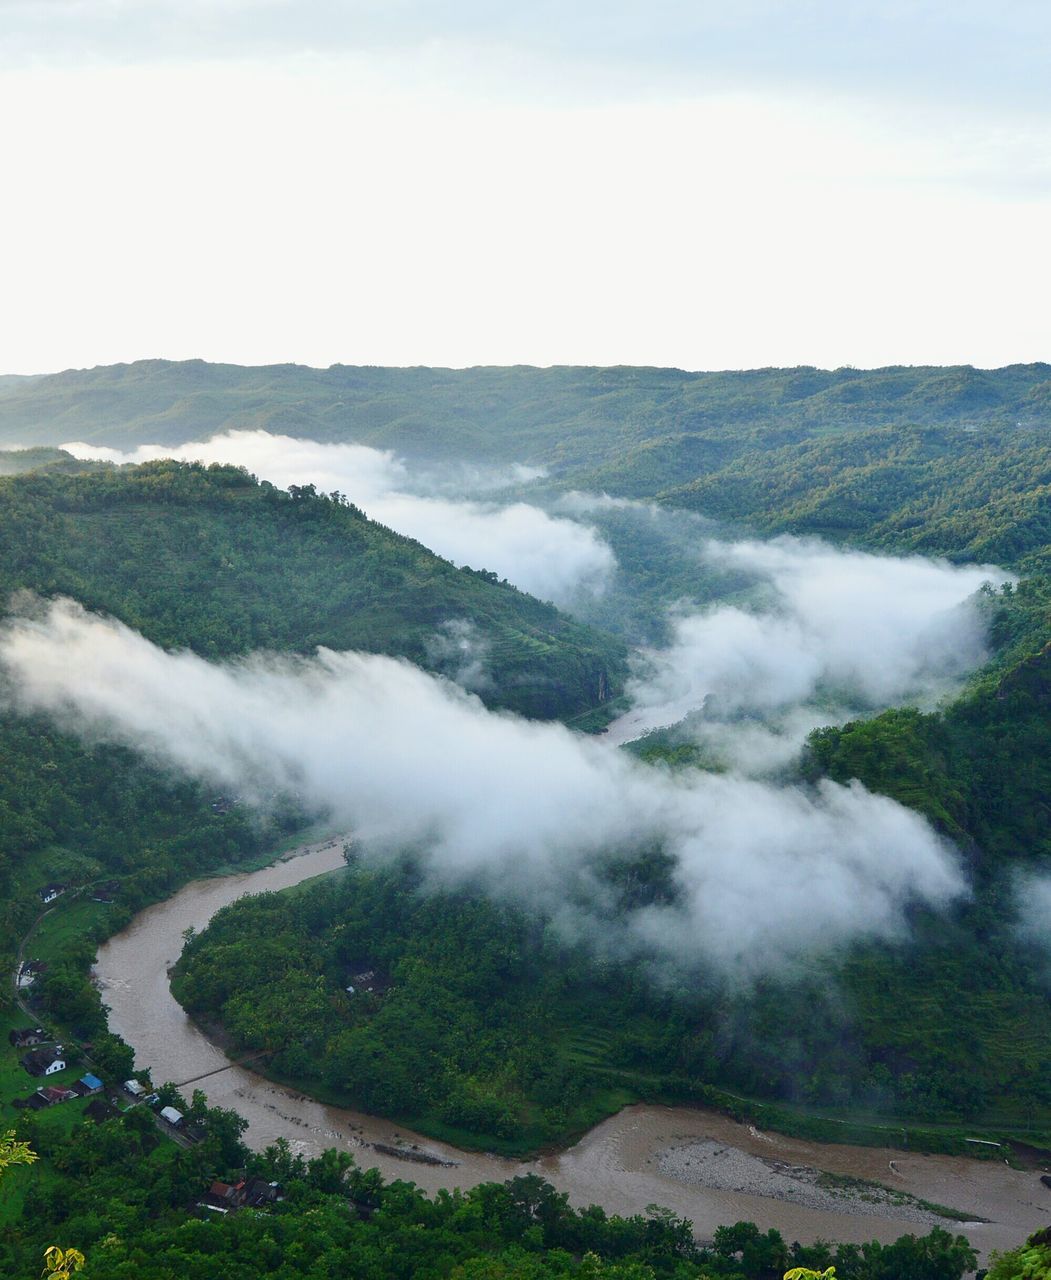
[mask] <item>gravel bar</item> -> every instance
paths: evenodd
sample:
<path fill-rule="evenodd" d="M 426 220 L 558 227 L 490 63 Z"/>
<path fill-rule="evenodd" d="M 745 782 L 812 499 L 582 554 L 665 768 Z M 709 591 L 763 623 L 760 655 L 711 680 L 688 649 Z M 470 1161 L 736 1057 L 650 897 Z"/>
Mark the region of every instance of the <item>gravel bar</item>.
<path fill-rule="evenodd" d="M 679 1181 L 716 1190 L 743 1193 L 795 1203 L 808 1208 L 841 1212 L 847 1211 L 865 1216 L 902 1219 L 928 1226 L 946 1225 L 946 1218 L 931 1211 L 910 1195 L 865 1182 L 835 1185 L 829 1176 L 811 1167 L 792 1165 L 775 1159 L 756 1156 L 714 1140 L 697 1140 L 664 1149 L 659 1155 L 657 1163 L 662 1173 Z"/>

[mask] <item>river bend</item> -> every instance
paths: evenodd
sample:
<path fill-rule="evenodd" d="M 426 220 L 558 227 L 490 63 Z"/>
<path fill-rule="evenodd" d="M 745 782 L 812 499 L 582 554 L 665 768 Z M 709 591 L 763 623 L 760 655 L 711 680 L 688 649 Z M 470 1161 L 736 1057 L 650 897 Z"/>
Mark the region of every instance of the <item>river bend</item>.
<path fill-rule="evenodd" d="M 990 1248 L 1010 1248 L 1051 1219 L 1051 1194 L 1033 1173 L 1013 1170 L 1000 1163 L 816 1143 L 763 1132 L 702 1109 L 632 1106 L 597 1126 L 567 1151 L 524 1162 L 453 1148 L 374 1116 L 326 1106 L 236 1065 L 194 1025 L 171 995 L 167 973 L 180 954 L 185 929 L 201 931 L 219 909 L 247 893 L 283 889 L 343 865 L 341 838 L 305 846 L 263 870 L 192 882 L 166 901 L 148 908 L 99 949 L 96 968 L 112 1028 L 134 1048 L 138 1067 L 150 1069 L 155 1081 L 187 1082 L 186 1093 L 200 1087 L 211 1104 L 236 1109 L 248 1122 L 246 1141 L 258 1150 L 281 1136 L 308 1158 L 331 1146 L 351 1150 L 360 1164 L 379 1167 L 386 1177 L 409 1179 L 428 1192 L 536 1172 L 567 1193 L 575 1205 L 599 1203 L 609 1212 L 635 1214 L 655 1202 L 693 1220 L 698 1236 L 707 1239 L 718 1225 L 746 1219 L 780 1230 L 787 1239 L 892 1240 L 906 1232 L 925 1232 L 929 1226 L 904 1211 L 887 1210 L 879 1216 L 846 1198 L 841 1208 L 818 1208 L 779 1198 L 753 1179 L 748 1190 L 722 1189 L 691 1180 L 693 1152 L 748 1157 L 874 1180 L 991 1221 L 943 1225 L 966 1233 L 985 1259 Z M 375 1150 L 373 1143 L 434 1156 L 444 1163 L 419 1163 Z"/>

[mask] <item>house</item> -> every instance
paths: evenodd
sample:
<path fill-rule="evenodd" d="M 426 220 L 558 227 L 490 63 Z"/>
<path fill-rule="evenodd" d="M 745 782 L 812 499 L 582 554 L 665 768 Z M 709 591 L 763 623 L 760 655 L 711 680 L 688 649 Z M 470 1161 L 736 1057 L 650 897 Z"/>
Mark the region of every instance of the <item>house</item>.
<path fill-rule="evenodd" d="M 361 991 L 376 995 L 385 995 L 390 988 L 389 980 L 373 968 L 365 968 L 347 975 L 348 985 L 345 986 L 345 991 L 352 995 Z"/>
<path fill-rule="evenodd" d="M 120 880 L 107 880 L 95 886 L 92 896 L 92 901 L 105 904 L 110 904 L 114 901 L 120 890 Z"/>
<path fill-rule="evenodd" d="M 74 1100 L 78 1095 L 74 1089 L 57 1086 L 48 1086 L 37 1091 L 45 1096 L 49 1105 L 55 1105 L 67 1101 Z"/>
<path fill-rule="evenodd" d="M 229 1184 L 219 1181 L 215 1181 L 210 1185 L 206 1199 L 210 1206 L 227 1211 L 241 1207 L 245 1204 L 245 1182 L 241 1181 L 235 1184 Z"/>
<path fill-rule="evenodd" d="M 160 1114 L 165 1121 L 174 1128 L 178 1128 L 183 1125 L 184 1119 L 183 1114 L 173 1107 L 166 1106 L 161 1109 Z"/>
<path fill-rule="evenodd" d="M 60 1046 L 53 1049 L 38 1049 L 24 1056 L 21 1061 L 23 1066 L 32 1076 L 48 1076 L 65 1069 L 67 1064 L 64 1058 L 60 1056 L 61 1052 Z"/>
<path fill-rule="evenodd" d="M 232 1184 L 216 1181 L 211 1184 L 205 1199 L 205 1207 L 225 1213 L 244 1207 L 263 1207 L 283 1198 L 281 1186 L 276 1182 L 268 1182 L 257 1178 L 253 1178 Z"/>
<path fill-rule="evenodd" d="M 273 1203 L 283 1198 L 282 1189 L 277 1182 L 269 1182 L 256 1178 L 251 1178 L 244 1185 L 244 1203 L 251 1207 L 259 1207 Z"/>
<path fill-rule="evenodd" d="M 100 1093 L 103 1087 L 103 1081 L 92 1073 L 87 1073 L 75 1083 L 73 1087 L 77 1092 L 78 1096 L 91 1096 Z"/>
<path fill-rule="evenodd" d="M 9 1034 L 9 1043 L 16 1048 L 31 1047 L 40 1044 L 49 1038 L 43 1028 L 36 1028 L 24 1028 L 11 1030 Z"/>
<path fill-rule="evenodd" d="M 37 1090 L 23 1105 L 35 1110 L 47 1108 L 74 1099 L 78 1096 L 74 1090 L 58 1086 L 48 1086 Z"/>
<path fill-rule="evenodd" d="M 29 960 L 23 962 L 19 970 L 16 986 L 20 989 L 25 989 L 33 984 L 37 976 L 47 971 L 48 967 L 47 963 L 39 960 Z"/>
<path fill-rule="evenodd" d="M 54 901 L 66 891 L 67 887 L 66 883 L 52 882 L 38 890 L 38 894 L 45 905 L 49 904 Z"/>
<path fill-rule="evenodd" d="M 126 1092 L 136 1099 L 140 1099 L 146 1096 L 147 1090 L 138 1080 L 132 1079 L 123 1082 L 123 1087 Z"/>

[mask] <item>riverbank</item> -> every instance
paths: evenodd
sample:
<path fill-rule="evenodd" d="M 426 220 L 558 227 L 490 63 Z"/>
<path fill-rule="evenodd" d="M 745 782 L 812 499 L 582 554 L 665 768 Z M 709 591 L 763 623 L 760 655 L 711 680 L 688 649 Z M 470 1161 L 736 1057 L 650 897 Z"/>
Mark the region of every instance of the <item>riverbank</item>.
<path fill-rule="evenodd" d="M 946 1206 L 966 1219 L 959 1228 L 984 1257 L 991 1248 L 1009 1248 L 1051 1218 L 1051 1196 L 1034 1173 L 1008 1168 L 1004 1163 L 846 1144 L 831 1145 L 769 1132 L 712 1110 L 643 1104 L 628 1107 L 594 1127 L 569 1149 L 524 1161 L 466 1149 L 425 1137 L 391 1121 L 323 1103 L 234 1063 L 194 1024 L 170 994 L 167 972 L 181 953 L 185 928 L 203 929 L 216 911 L 244 894 L 286 888 L 344 865 L 341 837 L 293 850 L 261 871 L 195 881 L 168 900 L 148 908 L 100 948 L 96 969 L 113 1026 L 135 1049 L 139 1064 L 150 1068 L 156 1080 L 188 1081 L 196 1077 L 210 1104 L 234 1108 L 248 1120 L 247 1142 L 258 1149 L 284 1137 L 296 1152 L 313 1157 L 329 1146 L 351 1152 L 362 1165 L 378 1167 L 385 1177 L 409 1179 L 430 1193 L 535 1172 L 568 1194 L 573 1205 L 600 1204 L 609 1212 L 635 1214 L 656 1202 L 693 1221 L 699 1237 L 709 1236 L 718 1225 L 746 1219 L 780 1230 L 788 1239 L 891 1240 L 920 1226 L 909 1201 L 886 1202 L 874 1216 L 864 1187 L 820 1205 L 777 1195 L 773 1181 L 724 1178 L 725 1187 L 683 1177 L 674 1162 L 691 1143 L 715 1143 L 742 1153 L 842 1179 L 860 1179 L 900 1187 L 902 1196 Z"/>
<path fill-rule="evenodd" d="M 658 1156 L 658 1166 L 664 1174 L 679 1181 L 714 1190 L 742 1192 L 821 1210 L 846 1211 L 856 1215 L 910 1220 L 927 1228 L 978 1219 L 978 1215 L 931 1204 L 902 1191 L 861 1178 L 836 1175 L 806 1165 L 794 1164 L 774 1157 L 754 1155 L 711 1138 L 668 1147 Z"/>

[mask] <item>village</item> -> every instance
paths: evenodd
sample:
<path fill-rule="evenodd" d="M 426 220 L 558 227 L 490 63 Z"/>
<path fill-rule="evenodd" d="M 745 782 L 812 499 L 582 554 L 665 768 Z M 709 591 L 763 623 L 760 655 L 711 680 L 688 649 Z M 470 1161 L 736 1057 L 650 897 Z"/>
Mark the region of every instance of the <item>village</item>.
<path fill-rule="evenodd" d="M 85 1099 L 90 1100 L 82 1112 L 83 1118 L 100 1124 L 140 1105 L 150 1109 L 158 1126 L 168 1137 L 184 1146 L 195 1145 L 207 1136 L 206 1128 L 172 1105 L 163 1105 L 161 1096 L 140 1079 L 131 1078 L 108 1090 L 103 1080 L 91 1071 L 85 1071 L 79 1077 L 62 1083 L 42 1084 L 32 1093 L 12 1099 L 9 1104 L 17 1110 L 37 1112 Z M 8 1041 L 28 1077 L 43 1080 L 70 1071 L 72 1056 L 80 1056 L 80 1049 L 70 1053 L 41 1026 L 14 1028 L 9 1032 Z M 268 1182 L 258 1178 L 244 1177 L 235 1182 L 213 1181 L 197 1206 L 205 1211 L 226 1214 L 243 1209 L 261 1209 L 283 1200 L 283 1188 L 276 1182 Z"/>
<path fill-rule="evenodd" d="M 8 1050 L 0 1049 L 8 1064 L 0 1063 L 6 1086 L 0 1105 L 23 1114 L 69 1112 L 70 1122 L 89 1121 L 100 1124 L 140 1107 L 149 1112 L 158 1130 L 168 1139 L 183 1147 L 195 1146 L 208 1136 L 205 1123 L 180 1109 L 184 1105 L 172 1085 L 156 1092 L 148 1074 L 106 1083 L 104 1071 L 92 1063 L 93 1044 L 48 1027 L 38 983 L 49 974 L 50 960 L 34 956 L 23 959 L 20 954 L 12 978 L 15 1001 L 12 1018 L 7 1019 Z M 262 1209 L 284 1198 L 280 1185 L 245 1176 L 233 1182 L 213 1181 L 197 1207 L 210 1213 L 227 1214 L 244 1209 Z M 109 906 L 120 896 L 120 881 L 115 879 L 82 886 L 54 879 L 34 890 L 44 910 L 34 926 L 33 935 L 44 917 L 78 900 Z M 17 1086 L 19 1078 L 38 1087 L 27 1093 Z M 29 1025 L 18 1024 L 28 1018 Z"/>

